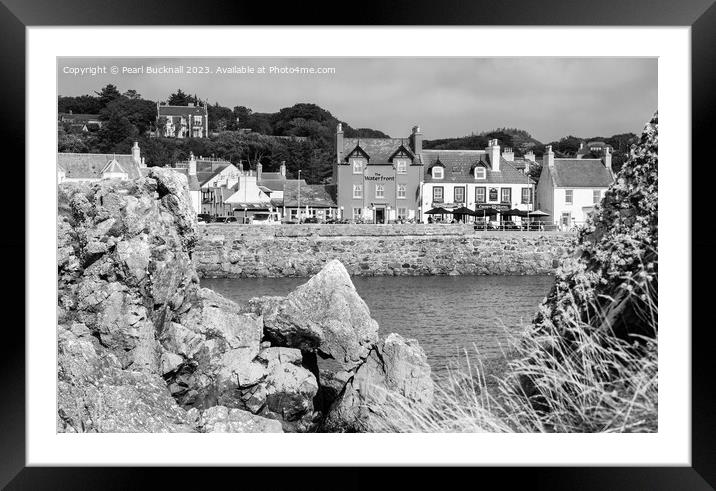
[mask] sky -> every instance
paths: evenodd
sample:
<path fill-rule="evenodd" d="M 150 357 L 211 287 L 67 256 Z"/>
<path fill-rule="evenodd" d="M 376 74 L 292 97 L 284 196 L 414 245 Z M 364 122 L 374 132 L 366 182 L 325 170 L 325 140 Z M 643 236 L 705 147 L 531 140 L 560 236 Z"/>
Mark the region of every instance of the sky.
<path fill-rule="evenodd" d="M 122 93 L 132 88 L 149 100 L 164 100 L 179 88 L 187 93 L 226 107 L 245 106 L 256 112 L 272 112 L 302 102 L 317 104 L 354 128 L 374 128 L 395 137 L 406 137 L 414 125 L 420 125 L 426 139 L 458 137 L 504 127 L 524 129 L 544 143 L 569 135 L 582 137 L 605 136 L 627 132 L 639 133 L 657 109 L 657 58 L 546 58 L 524 57 L 519 58 L 115 58 L 58 58 L 58 94 L 66 96 L 93 94 L 109 83 L 116 85 Z M 286 68 L 327 68 L 326 73 L 286 73 Z M 184 67 L 184 73 L 148 73 L 150 69 L 175 68 Z"/>

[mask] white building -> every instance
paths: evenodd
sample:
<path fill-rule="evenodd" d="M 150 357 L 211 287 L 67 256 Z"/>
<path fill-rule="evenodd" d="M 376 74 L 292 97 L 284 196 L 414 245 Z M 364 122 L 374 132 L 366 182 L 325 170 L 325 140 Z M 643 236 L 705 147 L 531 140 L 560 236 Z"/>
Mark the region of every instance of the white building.
<path fill-rule="evenodd" d="M 499 210 L 517 209 L 528 211 L 533 210 L 534 182 L 528 177 L 529 162 L 526 158 L 515 163 L 514 154 L 509 148 L 502 155 L 497 139 L 492 139 L 485 150 L 423 150 L 422 155 L 425 171 L 422 187 L 422 222 L 428 221 L 426 212 L 433 208 L 440 207 L 450 210 L 464 206 L 472 210 L 478 211 L 482 208 L 493 208 Z"/>
<path fill-rule="evenodd" d="M 596 159 L 575 158 L 569 159 L 555 158 L 551 146 L 547 146 L 543 159 L 543 166 L 536 192 L 536 208 L 550 214 L 549 220 L 563 230 L 584 224 L 588 215 L 601 200 L 605 192 L 614 179 L 611 164 L 611 152 L 606 147 L 604 159 Z"/>

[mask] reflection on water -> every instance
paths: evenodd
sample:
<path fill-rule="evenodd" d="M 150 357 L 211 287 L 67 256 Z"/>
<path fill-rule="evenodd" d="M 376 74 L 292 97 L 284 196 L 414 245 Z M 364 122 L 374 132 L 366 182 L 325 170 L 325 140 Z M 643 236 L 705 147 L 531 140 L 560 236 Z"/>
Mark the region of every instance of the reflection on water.
<path fill-rule="evenodd" d="M 552 286 L 554 278 L 550 276 L 420 276 L 416 277 L 352 277 L 356 288 L 369 307 L 372 315 L 379 323 L 382 337 L 393 331 L 407 337 L 416 338 L 426 352 L 433 371 L 439 373 L 444 371 L 447 365 L 467 350 L 472 354 L 475 346 L 484 359 L 499 357 L 507 344 L 507 333 L 519 333 L 524 325 L 530 322 L 540 302 Z M 242 304 L 254 296 L 271 295 L 285 295 L 307 280 L 306 278 L 258 278 L 254 279 L 202 279 L 202 285 L 218 292 Z"/>

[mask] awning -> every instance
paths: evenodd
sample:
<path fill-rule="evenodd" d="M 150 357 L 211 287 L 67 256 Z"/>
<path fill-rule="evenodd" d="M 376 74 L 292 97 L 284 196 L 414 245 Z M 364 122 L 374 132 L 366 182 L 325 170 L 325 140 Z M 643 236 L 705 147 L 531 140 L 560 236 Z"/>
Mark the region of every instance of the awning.
<path fill-rule="evenodd" d="M 456 215 L 469 215 L 474 216 L 476 215 L 475 211 L 463 206 L 460 207 L 452 210 L 452 213 Z"/>

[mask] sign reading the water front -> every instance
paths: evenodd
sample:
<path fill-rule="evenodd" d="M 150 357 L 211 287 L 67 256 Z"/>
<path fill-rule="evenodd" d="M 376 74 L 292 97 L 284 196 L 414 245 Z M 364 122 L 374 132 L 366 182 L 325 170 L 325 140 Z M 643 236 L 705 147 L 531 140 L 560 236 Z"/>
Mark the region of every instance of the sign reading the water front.
<path fill-rule="evenodd" d="M 381 173 L 377 172 L 373 175 L 367 175 L 365 176 L 365 180 L 370 181 L 393 181 L 395 180 L 395 176 L 383 176 Z"/>

